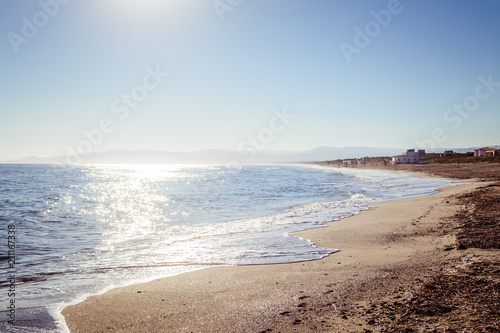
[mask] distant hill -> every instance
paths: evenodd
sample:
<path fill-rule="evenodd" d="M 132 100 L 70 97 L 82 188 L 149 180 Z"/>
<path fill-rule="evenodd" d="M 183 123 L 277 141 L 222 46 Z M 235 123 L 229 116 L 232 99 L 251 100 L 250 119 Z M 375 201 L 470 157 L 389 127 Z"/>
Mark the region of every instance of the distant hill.
<path fill-rule="evenodd" d="M 328 160 L 344 158 L 355 158 L 367 156 L 388 156 L 401 153 L 402 149 L 386 148 L 358 147 L 319 147 L 314 149 L 306 151 L 244 151 L 222 150 L 204 150 L 193 152 L 172 152 L 156 150 L 113 150 L 102 152 L 97 152 L 91 153 L 85 156 L 62 156 L 51 158 L 42 158 L 33 156 L 21 159 L 8 161 L 4 163 L 29 164 L 64 164 L 68 163 L 83 164 L 215 164 L 238 163 L 279 163 L 308 162 Z"/>
<path fill-rule="evenodd" d="M 251 163 L 255 164 L 278 163 L 309 162 L 362 157 L 391 156 L 400 154 L 407 149 L 364 147 L 318 147 L 312 150 L 302 151 L 289 151 L 285 150 L 279 151 L 252 151 L 214 150 L 204 150 L 193 152 L 172 152 L 157 150 L 113 150 L 91 153 L 85 156 L 62 156 L 51 158 L 29 157 L 17 160 L 8 161 L 3 163 L 20 164 L 64 164 L 68 163 L 75 164 L 224 164 Z M 446 150 L 437 148 L 433 150 L 441 152 Z M 471 149 L 462 149 L 463 152 Z"/>

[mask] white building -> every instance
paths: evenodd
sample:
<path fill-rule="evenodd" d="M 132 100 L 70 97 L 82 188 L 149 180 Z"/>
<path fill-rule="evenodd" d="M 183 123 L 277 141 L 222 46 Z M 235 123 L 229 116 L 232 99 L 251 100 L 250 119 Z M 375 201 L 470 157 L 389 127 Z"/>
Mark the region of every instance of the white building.
<path fill-rule="evenodd" d="M 419 153 L 417 151 L 416 153 L 414 149 L 408 149 L 405 155 L 397 155 L 392 158 L 392 164 L 415 164 L 420 163 L 419 157 Z"/>
<path fill-rule="evenodd" d="M 500 156 L 500 150 L 498 149 L 487 147 L 483 148 L 474 150 L 474 155 L 475 157 L 490 156 Z"/>
<path fill-rule="evenodd" d="M 349 167 L 356 166 L 357 164 L 357 160 L 355 159 L 346 159 L 344 160 L 343 161 L 343 166 L 345 167 Z"/>

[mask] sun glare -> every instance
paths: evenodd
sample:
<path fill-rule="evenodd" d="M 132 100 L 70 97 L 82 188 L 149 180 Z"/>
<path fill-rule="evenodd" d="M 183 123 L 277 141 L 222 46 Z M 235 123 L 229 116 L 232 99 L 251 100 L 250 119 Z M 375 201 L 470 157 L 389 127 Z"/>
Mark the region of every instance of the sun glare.
<path fill-rule="evenodd" d="M 186 1 L 178 0 L 113 0 L 111 6 L 120 13 L 139 18 L 151 18 L 157 16 L 167 17 L 178 12 L 186 3 Z"/>
<path fill-rule="evenodd" d="M 160 37 L 163 38 L 178 30 L 180 25 L 185 21 L 192 11 L 193 3 L 189 1 L 181 0 L 111 0 L 106 2 L 101 2 L 96 5 L 99 8 L 94 8 L 94 13 L 100 16 L 103 21 L 112 26 L 124 36 L 127 36 L 127 42 L 131 45 L 138 47 L 142 45 L 150 45 L 147 43 L 156 43 Z"/>

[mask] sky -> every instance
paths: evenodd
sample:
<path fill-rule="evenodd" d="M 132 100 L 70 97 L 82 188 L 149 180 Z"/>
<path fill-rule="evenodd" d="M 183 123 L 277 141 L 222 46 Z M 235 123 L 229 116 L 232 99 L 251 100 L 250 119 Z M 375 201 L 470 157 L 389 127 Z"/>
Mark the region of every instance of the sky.
<path fill-rule="evenodd" d="M 500 144 L 500 2 L 495 0 L 466 1 L 462 0 L 74 0 L 1 0 L 0 9 L 0 161 L 32 156 L 47 157 L 103 151 L 114 149 L 185 151 L 209 149 L 306 150 L 321 146 L 361 146 L 399 148 L 467 147 Z"/>

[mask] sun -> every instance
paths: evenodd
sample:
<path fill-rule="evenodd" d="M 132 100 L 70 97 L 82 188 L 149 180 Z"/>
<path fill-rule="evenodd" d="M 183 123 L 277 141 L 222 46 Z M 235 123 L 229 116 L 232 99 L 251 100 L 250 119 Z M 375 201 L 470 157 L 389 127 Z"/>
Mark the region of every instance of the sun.
<path fill-rule="evenodd" d="M 104 19 L 118 25 L 122 24 L 124 25 L 145 24 L 149 22 L 156 22 L 168 20 L 176 20 L 192 9 L 194 2 L 183 0 L 115 0 L 99 1 L 96 0 L 85 3 L 92 11 L 94 15 L 99 15 Z"/>
<path fill-rule="evenodd" d="M 102 23 L 102 26 L 111 29 L 117 34 L 118 38 L 127 38 L 127 42 L 131 45 L 141 46 L 159 40 L 166 34 L 172 34 L 178 31 L 178 27 L 182 25 L 195 11 L 197 2 L 182 0 L 115 0 L 99 1 L 95 0 L 85 4 L 96 18 L 96 22 Z"/>
<path fill-rule="evenodd" d="M 158 14 L 165 14 L 174 13 L 186 5 L 186 1 L 178 0 L 112 0 L 111 2 L 113 7 L 123 13 L 128 13 L 139 17 L 150 16 L 154 16 Z"/>

